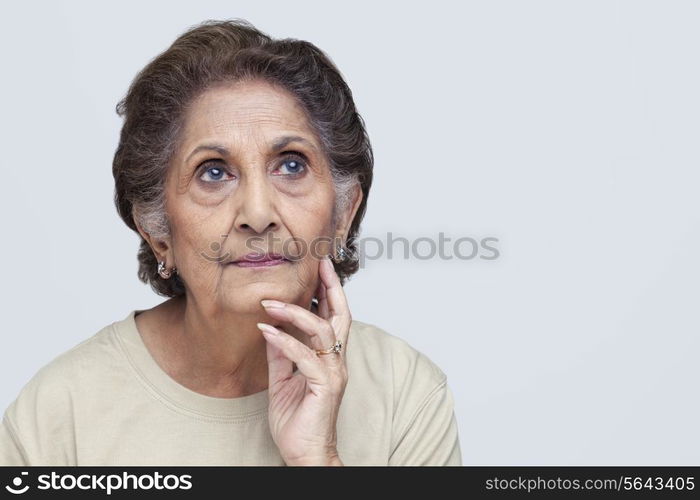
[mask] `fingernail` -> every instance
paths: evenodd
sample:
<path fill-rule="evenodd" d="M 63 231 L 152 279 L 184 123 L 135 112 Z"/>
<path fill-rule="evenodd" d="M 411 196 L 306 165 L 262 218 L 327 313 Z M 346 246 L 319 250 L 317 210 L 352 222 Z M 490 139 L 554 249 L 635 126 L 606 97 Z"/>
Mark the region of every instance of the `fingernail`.
<path fill-rule="evenodd" d="M 279 331 L 277 329 L 270 325 L 265 323 L 257 323 L 258 328 L 264 333 L 267 333 L 273 335 L 278 335 Z"/>
<path fill-rule="evenodd" d="M 285 307 L 285 303 L 279 301 L 273 300 L 262 300 L 261 303 L 263 307 L 270 308 L 283 308 Z"/>

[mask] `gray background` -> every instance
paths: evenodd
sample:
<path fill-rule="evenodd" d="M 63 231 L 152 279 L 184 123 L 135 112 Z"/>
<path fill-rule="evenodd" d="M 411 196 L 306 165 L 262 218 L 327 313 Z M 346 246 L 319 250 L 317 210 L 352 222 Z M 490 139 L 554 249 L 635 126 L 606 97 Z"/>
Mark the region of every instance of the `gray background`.
<path fill-rule="evenodd" d="M 377 167 L 362 236 L 450 236 L 497 237 L 501 257 L 495 261 L 381 260 L 370 262 L 346 287 L 354 317 L 406 339 L 442 367 L 455 394 L 464 464 L 700 464 L 698 381 L 700 250 L 698 175 L 700 7 L 694 2 L 541 2 L 211 2 L 119 2 L 11 2 L 0 9 L 2 59 L 0 136 L 2 244 L 2 347 L 0 351 L 0 405 L 4 409 L 39 367 L 133 309 L 150 307 L 163 300 L 136 279 L 137 237 L 118 219 L 112 200 L 111 162 L 121 124 L 113 108 L 138 70 L 190 26 L 206 19 L 242 17 L 274 36 L 308 39 L 328 53 L 346 76 L 373 142 Z"/>

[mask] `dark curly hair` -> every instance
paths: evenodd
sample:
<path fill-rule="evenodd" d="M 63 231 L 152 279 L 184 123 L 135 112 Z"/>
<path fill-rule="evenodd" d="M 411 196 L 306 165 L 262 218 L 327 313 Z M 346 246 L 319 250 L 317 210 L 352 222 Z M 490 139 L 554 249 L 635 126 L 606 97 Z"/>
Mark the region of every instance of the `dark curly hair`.
<path fill-rule="evenodd" d="M 160 295 L 173 297 L 185 294 L 185 286 L 177 273 L 167 280 L 158 275 L 156 258 L 149 244 L 138 232 L 135 221 L 151 236 L 160 240 L 171 233 L 165 206 L 164 182 L 169 163 L 179 141 L 186 107 L 195 98 L 216 84 L 258 78 L 283 87 L 292 93 L 302 106 L 319 138 L 330 167 L 336 193 L 335 214 L 348 205 L 351 188 L 360 183 L 363 198 L 350 227 L 345 246 L 350 258 L 334 265 L 342 284 L 359 269 L 356 240 L 365 211 L 372 179 L 373 154 L 363 120 L 355 108 L 351 91 L 333 62 L 316 46 L 306 41 L 290 38 L 274 40 L 243 19 L 206 20 L 190 28 L 176 39 L 170 47 L 150 61 L 134 78 L 125 96 L 117 104 L 116 111 L 124 120 L 113 162 L 116 207 L 123 221 L 141 237 L 138 259 L 139 264 L 138 277 Z"/>

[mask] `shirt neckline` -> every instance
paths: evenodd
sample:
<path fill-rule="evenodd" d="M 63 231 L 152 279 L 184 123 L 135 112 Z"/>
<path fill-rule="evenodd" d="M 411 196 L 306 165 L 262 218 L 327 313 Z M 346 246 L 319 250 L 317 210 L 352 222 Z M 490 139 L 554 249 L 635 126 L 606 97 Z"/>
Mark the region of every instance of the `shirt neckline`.
<path fill-rule="evenodd" d="M 134 309 L 125 318 L 113 324 L 117 333 L 117 337 L 128 359 L 138 375 L 156 397 L 179 412 L 206 419 L 213 419 L 236 420 L 254 418 L 266 413 L 268 408 L 268 389 L 250 395 L 234 398 L 222 398 L 205 395 L 194 391 L 182 385 L 168 375 L 157 363 L 146 346 L 137 327 L 135 320 L 135 315 L 145 310 Z"/>

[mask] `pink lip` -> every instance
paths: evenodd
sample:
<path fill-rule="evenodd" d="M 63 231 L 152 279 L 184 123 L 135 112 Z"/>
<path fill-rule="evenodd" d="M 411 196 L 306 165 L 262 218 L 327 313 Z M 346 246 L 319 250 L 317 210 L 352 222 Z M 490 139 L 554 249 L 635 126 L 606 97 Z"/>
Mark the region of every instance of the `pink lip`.
<path fill-rule="evenodd" d="M 240 267 L 270 267 L 288 262 L 286 258 L 279 254 L 264 254 L 250 253 L 238 260 L 230 263 Z"/>

